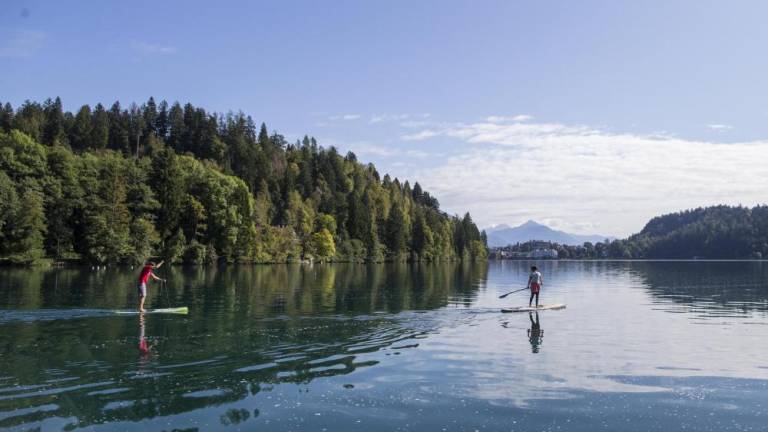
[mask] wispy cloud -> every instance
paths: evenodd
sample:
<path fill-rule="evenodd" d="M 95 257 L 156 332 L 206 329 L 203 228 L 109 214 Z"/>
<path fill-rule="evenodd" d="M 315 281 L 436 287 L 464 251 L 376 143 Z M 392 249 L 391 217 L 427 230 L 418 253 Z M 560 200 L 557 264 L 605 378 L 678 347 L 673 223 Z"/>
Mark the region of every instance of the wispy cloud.
<path fill-rule="evenodd" d="M 752 205 L 766 202 L 764 190 L 768 189 L 768 166 L 764 162 L 768 149 L 768 141 L 737 142 L 728 144 L 691 140 L 668 136 L 615 133 L 597 127 L 556 123 L 522 123 L 508 118 L 503 120 L 433 126 L 401 137 L 411 141 L 429 141 L 450 140 L 468 144 L 436 167 L 424 168 L 415 173 L 420 182 L 450 210 L 460 212 L 470 210 L 477 221 L 482 224 L 517 221 L 509 219 L 511 214 L 519 221 L 531 218 L 540 220 L 557 219 L 563 221 L 560 227 L 581 232 L 587 227 L 607 235 L 625 235 L 639 230 L 650 217 L 672 211 L 719 203 Z"/>
<path fill-rule="evenodd" d="M 405 120 L 407 121 L 400 122 L 399 125 L 403 127 L 408 128 L 414 129 L 415 128 L 421 128 L 431 126 L 432 122 L 425 120 Z"/>
<path fill-rule="evenodd" d="M 359 155 L 370 155 L 388 157 L 395 156 L 399 152 L 392 148 L 373 144 L 361 143 L 362 144 L 353 145 L 351 148 L 352 151 Z"/>
<path fill-rule="evenodd" d="M 373 115 L 370 119 L 370 123 L 379 123 L 391 121 L 406 120 L 411 116 L 408 114 L 380 114 L 378 115 Z"/>
<path fill-rule="evenodd" d="M 400 146 L 388 145 L 384 145 L 369 141 L 347 141 L 328 137 L 320 140 L 321 144 L 328 146 L 333 146 L 343 152 L 350 151 L 354 152 L 360 158 L 367 158 L 374 157 L 388 160 L 386 165 L 391 166 L 400 166 L 401 159 L 409 160 L 418 159 L 422 159 L 434 156 L 442 156 L 442 154 L 434 154 L 424 150 L 418 149 L 407 149 Z"/>
<path fill-rule="evenodd" d="M 712 130 L 722 132 L 730 130 L 733 128 L 731 125 L 721 124 L 708 124 L 707 127 Z"/>
<path fill-rule="evenodd" d="M 435 131 L 428 129 L 426 129 L 415 133 L 402 135 L 401 138 L 407 141 L 416 141 L 428 139 L 437 136 L 441 134 L 441 132 Z"/>
<path fill-rule="evenodd" d="M 524 122 L 529 121 L 533 119 L 533 117 L 529 115 L 521 114 L 522 115 L 508 116 L 490 116 L 486 118 L 486 121 L 492 123 L 500 123 L 512 121 L 513 122 Z"/>
<path fill-rule="evenodd" d="M 43 46 L 46 39 L 46 33 L 39 31 L 21 30 L 23 31 L 4 31 L 0 32 L 0 57 L 8 57 L 15 58 L 30 57 L 36 54 Z"/>
<path fill-rule="evenodd" d="M 363 155 L 385 157 L 389 158 L 405 156 L 408 158 L 414 158 L 421 159 L 429 157 L 431 153 L 421 150 L 412 149 L 410 150 L 405 150 L 401 148 L 365 143 L 360 143 L 350 146 L 352 151 L 359 155 Z"/>
<path fill-rule="evenodd" d="M 352 120 L 356 120 L 360 118 L 362 116 L 359 114 L 344 114 L 342 115 L 334 115 L 329 117 L 329 120 L 334 120 L 332 121 L 341 120 L 348 121 Z"/>
<path fill-rule="evenodd" d="M 421 113 L 417 114 L 403 113 L 397 114 L 380 114 L 372 115 L 370 119 L 370 123 L 375 124 L 375 123 L 390 122 L 402 122 L 407 120 L 420 119 L 426 119 L 431 117 L 431 113 Z"/>
<path fill-rule="evenodd" d="M 131 48 L 135 51 L 140 54 L 148 55 L 161 54 L 172 54 L 177 52 L 177 48 L 173 46 L 160 44 L 151 43 L 144 41 L 135 41 L 131 43 Z"/>

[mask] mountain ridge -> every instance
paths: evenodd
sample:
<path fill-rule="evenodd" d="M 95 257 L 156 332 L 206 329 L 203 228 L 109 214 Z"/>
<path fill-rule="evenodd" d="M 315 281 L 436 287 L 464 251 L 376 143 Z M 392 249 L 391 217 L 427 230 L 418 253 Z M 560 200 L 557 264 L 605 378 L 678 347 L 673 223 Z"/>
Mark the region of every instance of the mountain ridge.
<path fill-rule="evenodd" d="M 611 240 L 611 237 L 596 234 L 592 235 L 573 234 L 564 231 L 556 230 L 532 220 L 529 220 L 513 228 L 506 224 L 500 224 L 486 229 L 486 233 L 489 247 L 501 247 L 533 240 L 546 241 L 569 245 L 581 245 L 586 242 L 602 242 L 606 240 Z"/>

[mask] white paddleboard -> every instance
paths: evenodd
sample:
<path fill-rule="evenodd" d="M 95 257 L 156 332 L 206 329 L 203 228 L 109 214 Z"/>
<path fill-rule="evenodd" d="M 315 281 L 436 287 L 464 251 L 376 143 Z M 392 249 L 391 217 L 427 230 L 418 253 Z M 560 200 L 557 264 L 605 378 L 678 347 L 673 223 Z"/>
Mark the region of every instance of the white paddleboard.
<path fill-rule="evenodd" d="M 144 314 L 188 314 L 188 307 L 177 307 L 175 308 L 153 309 L 149 309 L 144 312 Z M 114 313 L 119 314 L 140 314 L 139 310 L 115 310 Z"/>
<path fill-rule="evenodd" d="M 545 310 L 553 310 L 562 309 L 566 308 L 566 304 L 551 304 L 547 305 L 540 305 L 537 307 L 529 307 L 527 306 L 511 308 L 501 309 L 501 312 L 505 313 L 522 312 L 529 312 Z"/>

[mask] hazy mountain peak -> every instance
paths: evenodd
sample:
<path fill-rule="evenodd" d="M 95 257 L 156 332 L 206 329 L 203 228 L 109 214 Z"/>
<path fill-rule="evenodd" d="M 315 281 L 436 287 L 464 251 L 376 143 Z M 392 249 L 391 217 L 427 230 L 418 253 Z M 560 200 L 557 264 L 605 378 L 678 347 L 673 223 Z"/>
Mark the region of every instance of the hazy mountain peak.
<path fill-rule="evenodd" d="M 601 242 L 609 238 L 608 237 L 599 235 L 585 235 L 573 234 L 553 229 L 545 225 L 532 220 L 529 220 L 518 226 L 512 228 L 505 224 L 499 224 L 486 230 L 488 238 L 488 245 L 492 247 L 498 247 L 535 240 L 553 242 L 566 245 L 580 245 L 586 242 Z"/>
<path fill-rule="evenodd" d="M 518 228 L 527 227 L 535 227 L 546 226 L 533 220 L 529 220 L 519 226 Z"/>
<path fill-rule="evenodd" d="M 509 229 L 513 228 L 506 224 L 497 224 L 499 225 L 494 225 L 489 227 L 485 229 L 486 233 L 490 233 L 503 230 Z"/>

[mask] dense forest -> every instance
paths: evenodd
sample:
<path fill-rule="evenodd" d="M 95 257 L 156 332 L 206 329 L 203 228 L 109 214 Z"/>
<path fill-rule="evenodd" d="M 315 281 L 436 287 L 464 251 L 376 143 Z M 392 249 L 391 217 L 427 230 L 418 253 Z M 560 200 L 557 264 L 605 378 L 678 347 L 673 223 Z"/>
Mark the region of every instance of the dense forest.
<path fill-rule="evenodd" d="M 640 232 L 625 239 L 593 244 L 589 242 L 579 246 L 572 246 L 541 242 L 530 242 L 513 245 L 503 249 L 512 252 L 528 252 L 536 248 L 549 248 L 557 250 L 559 259 L 602 259 L 607 258 L 630 259 L 762 259 L 768 257 L 768 206 L 744 207 L 734 207 L 721 205 L 690 210 L 656 217 L 650 220 Z"/>
<path fill-rule="evenodd" d="M 690 210 L 656 217 L 650 220 L 640 233 L 636 234 L 621 242 L 621 247 L 618 252 L 641 258 L 666 258 L 670 259 L 687 258 L 737 259 L 748 258 L 760 259 L 768 256 L 768 206 L 758 206 L 751 208 L 739 206 L 735 207 L 722 205 Z"/>
<path fill-rule="evenodd" d="M 323 148 L 311 137 L 292 143 L 241 113 L 216 114 L 188 104 L 149 101 L 125 109 L 116 101 L 111 107 L 83 105 L 76 113 L 64 111 L 59 98 L 41 103 L 27 101 L 15 110 L 10 104 L 0 104 L 0 259 L 7 263 L 31 263 L 54 259 L 99 264 L 138 263 L 154 255 L 171 262 L 210 263 L 217 261 L 271 263 L 305 260 L 336 261 L 429 260 L 483 259 L 487 255 L 484 237 L 469 216 L 449 216 L 440 210 L 438 201 L 418 185 L 380 175 L 372 164 L 361 164 L 352 152 L 342 156 L 334 147 Z"/>

